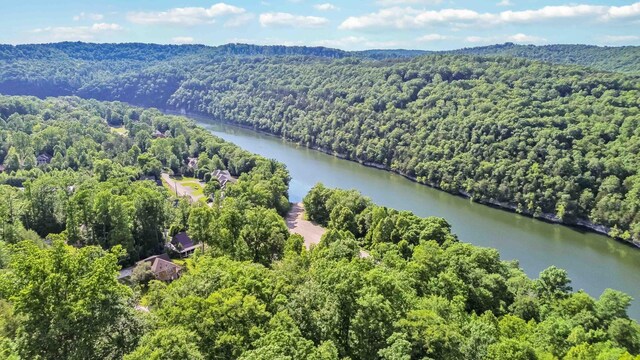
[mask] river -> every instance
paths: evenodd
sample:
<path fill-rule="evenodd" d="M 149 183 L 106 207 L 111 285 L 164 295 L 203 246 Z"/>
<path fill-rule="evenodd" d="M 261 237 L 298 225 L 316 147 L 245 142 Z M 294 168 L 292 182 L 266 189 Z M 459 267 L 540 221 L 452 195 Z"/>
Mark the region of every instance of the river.
<path fill-rule="evenodd" d="M 540 271 L 554 264 L 568 271 L 574 290 L 583 289 L 596 298 L 608 287 L 626 292 L 636 299 L 629 310 L 629 316 L 640 321 L 640 250 L 600 235 L 542 221 L 482 205 L 411 181 L 399 175 L 338 158 L 267 135 L 250 130 L 194 116 L 198 124 L 220 137 L 234 143 L 247 150 L 285 163 L 291 173 L 290 202 L 300 202 L 310 188 L 319 181 L 329 187 L 357 189 L 378 204 L 401 210 L 409 210 L 420 216 L 437 216 L 445 218 L 452 226 L 452 230 L 463 241 L 476 245 L 498 249 L 503 260 L 517 259 L 522 267 L 529 276 L 536 278 Z"/>

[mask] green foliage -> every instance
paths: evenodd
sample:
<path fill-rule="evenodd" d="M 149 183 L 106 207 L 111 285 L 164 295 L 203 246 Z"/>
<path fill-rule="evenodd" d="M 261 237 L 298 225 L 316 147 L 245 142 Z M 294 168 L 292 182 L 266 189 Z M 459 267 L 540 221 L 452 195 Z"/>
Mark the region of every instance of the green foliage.
<path fill-rule="evenodd" d="M 13 305 L 16 315 L 20 316 L 20 324 L 17 330 L 16 341 L 18 352 L 23 358 L 58 359 L 84 359 L 97 356 L 101 358 L 118 358 L 130 350 L 137 339 L 125 330 L 139 327 L 126 301 L 131 294 L 127 287 L 118 283 L 115 276 L 118 270 L 117 258 L 122 255 L 119 247 L 108 253 L 96 247 L 85 247 L 78 250 L 57 241 L 49 249 L 42 249 L 27 240 L 14 246 L 12 258 L 2 283 L 2 297 L 9 299 Z"/>
<path fill-rule="evenodd" d="M 198 341 L 197 335 L 181 327 L 167 327 L 148 334 L 143 337 L 135 351 L 125 356 L 123 360 L 172 360 L 176 359 L 193 360 L 203 360 L 204 358 L 198 349 L 197 343 Z"/>
<path fill-rule="evenodd" d="M 573 292 L 566 272 L 551 266 L 536 279 L 529 279 L 514 262 L 502 262 L 497 251 L 459 242 L 445 219 L 427 218 L 379 206 L 355 191 L 315 186 L 304 200 L 309 218 L 329 228 L 317 247 L 306 251 L 301 238 L 289 235 L 282 216 L 288 209 L 289 176 L 284 165 L 243 151 L 183 119 L 125 105 L 69 98 L 47 99 L 0 97 L 0 156 L 9 169 L 0 180 L 0 292 L 0 355 L 12 359 L 147 359 L 472 359 L 630 359 L 640 353 L 640 326 L 626 315 L 631 298 L 609 289 L 596 300 L 582 291 Z M 54 44 L 44 48 L 18 48 L 26 54 L 14 55 L 15 48 L 0 48 L 0 62 L 16 55 L 26 62 L 48 63 L 82 50 L 82 60 L 72 72 L 61 65 L 58 85 L 78 86 L 89 62 L 119 63 L 76 90 L 86 96 L 111 98 L 129 88 L 130 101 L 174 106 L 249 125 L 358 160 L 382 165 L 453 192 L 464 190 L 478 200 L 507 202 L 524 212 L 553 212 L 567 222 L 586 217 L 612 227 L 619 236 L 631 238 L 636 234 L 637 165 L 632 153 L 636 135 L 637 79 L 518 60 L 441 56 L 384 62 L 352 59 L 238 57 L 214 56 L 198 67 L 200 47 L 173 48 L 162 56 L 149 45 L 147 55 L 134 45 L 109 45 L 127 64 L 86 44 Z M 183 275 L 169 284 L 152 279 L 139 300 L 115 278 L 120 265 L 162 251 L 165 230 L 185 231 L 206 250 L 185 261 Z M 189 173 L 188 158 L 199 158 L 203 167 L 227 168 L 236 180 L 209 206 L 171 197 L 166 190 L 141 176 L 159 177 L 160 172 Z M 44 93 L 53 89 L 45 74 L 27 78 L 16 90 L 38 83 Z M 43 152 L 53 156 L 52 163 L 35 167 L 31 158 Z M 267 50 L 237 45 L 224 51 L 256 54 Z M 124 124 L 125 135 L 113 133 L 106 124 Z M 144 282 L 149 272 L 140 266 L 135 277 Z M 108 74 L 142 68 L 115 79 Z M 326 57 L 344 54 L 318 51 Z M 273 47 L 275 53 L 294 50 Z M 303 55 L 316 50 L 297 49 Z"/>

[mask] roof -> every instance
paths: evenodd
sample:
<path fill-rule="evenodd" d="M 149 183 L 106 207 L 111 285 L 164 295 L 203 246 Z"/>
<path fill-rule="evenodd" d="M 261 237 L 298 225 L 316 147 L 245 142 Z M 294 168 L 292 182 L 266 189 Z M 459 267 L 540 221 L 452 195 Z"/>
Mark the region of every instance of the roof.
<path fill-rule="evenodd" d="M 137 264 L 144 262 L 149 262 L 153 264 L 154 260 L 157 259 L 162 259 L 166 261 L 171 261 L 171 260 L 168 254 L 164 253 L 163 254 L 151 256 L 144 259 L 138 261 Z"/>
<path fill-rule="evenodd" d="M 133 271 L 133 267 L 127 267 L 129 268 L 124 268 L 120 270 L 118 277 L 118 279 L 122 279 L 127 278 L 131 276 Z"/>
<path fill-rule="evenodd" d="M 226 183 L 230 181 L 230 182 L 234 182 L 237 180 L 233 178 L 228 170 L 216 170 L 212 172 L 212 176 L 218 179 L 219 182 L 222 187 L 225 187 Z"/>
<path fill-rule="evenodd" d="M 167 136 L 166 135 L 158 130 L 155 130 L 153 134 L 151 134 L 155 137 L 159 137 L 163 138 Z"/>
<path fill-rule="evenodd" d="M 49 161 L 51 158 L 52 157 L 45 153 L 44 153 L 37 155 L 37 160 L 42 160 Z"/>
<path fill-rule="evenodd" d="M 180 253 L 192 250 L 196 247 L 192 240 L 191 239 L 187 234 L 186 232 L 181 232 L 174 235 L 174 236 L 171 242 L 178 250 Z"/>
<path fill-rule="evenodd" d="M 151 271 L 155 274 L 159 274 L 165 272 L 169 272 L 173 271 L 177 272 L 182 269 L 181 268 L 181 267 L 171 262 L 158 257 L 153 262 L 151 267 Z"/>

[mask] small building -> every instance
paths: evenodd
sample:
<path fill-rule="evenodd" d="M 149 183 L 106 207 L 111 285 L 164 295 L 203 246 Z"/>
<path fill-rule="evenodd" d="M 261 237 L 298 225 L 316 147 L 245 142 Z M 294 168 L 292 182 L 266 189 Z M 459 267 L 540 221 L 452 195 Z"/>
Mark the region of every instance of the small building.
<path fill-rule="evenodd" d="M 155 130 L 152 135 L 155 138 L 165 138 L 166 136 L 166 135 L 158 130 Z"/>
<path fill-rule="evenodd" d="M 51 160 L 51 156 L 45 153 L 41 153 L 43 154 L 38 155 L 36 159 L 38 167 L 39 166 L 49 164 Z"/>
<path fill-rule="evenodd" d="M 191 238 L 188 236 L 186 232 L 180 232 L 173 236 L 171 242 L 167 246 L 172 250 L 180 254 L 181 258 L 187 257 L 193 254 L 193 253 L 197 247 L 193 242 Z"/>
<path fill-rule="evenodd" d="M 155 255 L 141 260 L 136 263 L 136 266 L 145 263 L 149 263 L 151 271 L 156 279 L 169 282 L 178 278 L 182 271 L 182 267 L 174 264 L 166 253 L 159 255 Z M 131 277 L 134 267 L 130 267 L 121 270 L 118 279 L 123 279 Z"/>
<path fill-rule="evenodd" d="M 189 156 L 187 165 L 190 169 L 194 169 L 197 168 L 198 160 L 198 158 L 194 158 L 190 157 Z"/>
<path fill-rule="evenodd" d="M 212 172 L 212 178 L 216 178 L 219 181 L 221 188 L 225 188 L 228 182 L 235 182 L 235 179 L 233 178 L 228 170 L 216 170 Z"/>
<path fill-rule="evenodd" d="M 151 264 L 151 270 L 156 278 L 157 279 L 163 281 L 172 281 L 176 279 L 180 276 L 182 269 L 181 267 L 173 263 L 169 257 L 165 252 L 164 254 L 152 256 L 145 259 L 141 260 L 136 264 L 138 264 L 146 262 Z"/>

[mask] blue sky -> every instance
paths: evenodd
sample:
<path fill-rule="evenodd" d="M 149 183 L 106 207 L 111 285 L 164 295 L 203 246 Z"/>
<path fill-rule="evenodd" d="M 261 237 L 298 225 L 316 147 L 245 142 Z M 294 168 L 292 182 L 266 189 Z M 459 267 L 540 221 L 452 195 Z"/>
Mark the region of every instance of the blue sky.
<path fill-rule="evenodd" d="M 20 44 L 65 41 L 109 42 L 193 43 L 215 45 L 233 42 L 336 47 L 349 50 L 377 48 L 450 49 L 507 42 L 530 44 L 577 43 L 604 45 L 640 45 L 640 2 L 583 0 L 576 2 L 532 0 L 351 0 L 347 1 L 327 0 L 228 0 L 224 2 L 204 0 L 95 0 L 91 1 L 69 0 L 2 0 L 3 20 L 0 24 L 0 43 Z"/>

